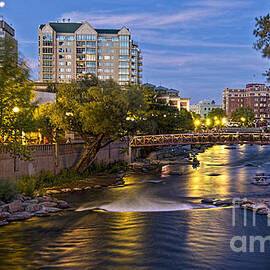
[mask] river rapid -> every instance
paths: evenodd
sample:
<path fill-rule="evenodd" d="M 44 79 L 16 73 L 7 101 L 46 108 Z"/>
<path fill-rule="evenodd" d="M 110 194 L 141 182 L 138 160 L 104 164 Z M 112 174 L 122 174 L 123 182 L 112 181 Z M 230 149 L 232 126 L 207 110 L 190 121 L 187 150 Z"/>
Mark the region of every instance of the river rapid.
<path fill-rule="evenodd" d="M 233 215 L 233 209 L 229 207 L 215 207 L 201 203 L 201 199 L 205 197 L 213 197 L 221 199 L 239 197 L 270 197 L 270 186 L 263 187 L 251 185 L 252 177 L 257 173 L 265 172 L 270 173 L 270 146 L 258 146 L 242 145 L 232 149 L 226 149 L 226 146 L 213 146 L 198 156 L 200 167 L 196 169 L 186 165 L 181 167 L 175 166 L 173 170 L 180 170 L 183 175 L 179 176 L 136 174 L 128 174 L 125 179 L 126 184 L 121 187 L 109 188 L 62 196 L 65 200 L 69 201 L 76 211 L 69 211 L 46 218 L 33 218 L 24 222 L 13 223 L 8 226 L 0 228 L 0 269 L 8 270 L 13 269 L 89 269 L 106 270 L 153 269 L 157 270 L 166 269 L 213 269 L 217 270 L 222 269 L 227 270 L 270 269 L 270 241 L 266 242 L 264 252 L 260 252 L 259 245 L 255 246 L 254 252 L 250 251 L 248 246 L 246 252 L 236 252 L 230 245 L 232 238 L 236 236 L 260 236 L 265 237 L 270 235 L 270 230 L 265 216 L 256 216 L 256 227 L 252 223 L 252 212 L 247 212 L 247 226 L 244 226 L 244 212 L 241 208 L 235 210 L 235 227 L 232 223 Z"/>

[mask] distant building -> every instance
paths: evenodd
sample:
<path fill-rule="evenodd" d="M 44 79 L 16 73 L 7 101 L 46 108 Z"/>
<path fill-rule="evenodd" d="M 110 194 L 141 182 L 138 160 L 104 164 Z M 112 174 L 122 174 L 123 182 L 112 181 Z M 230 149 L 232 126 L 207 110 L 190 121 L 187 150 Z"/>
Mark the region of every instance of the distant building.
<path fill-rule="evenodd" d="M 254 111 L 256 120 L 262 118 L 269 121 L 270 119 L 270 87 L 263 84 L 247 84 L 245 89 L 228 89 L 228 88 L 223 91 L 223 108 L 230 118 L 232 112 L 239 108 L 244 107 L 250 107 Z"/>
<path fill-rule="evenodd" d="M 125 27 L 118 29 L 95 29 L 87 22 L 80 23 L 64 22 L 52 22 L 40 25 L 38 30 L 39 38 L 40 82 L 67 82 L 79 79 L 86 74 L 95 74 L 101 80 L 112 79 L 121 85 L 130 83 L 137 84 L 141 84 L 142 61 L 141 52 L 137 44 L 133 42 L 130 31 Z"/>
<path fill-rule="evenodd" d="M 179 90 L 171 89 L 169 89 L 163 86 L 160 86 L 156 87 L 155 85 L 148 83 L 147 83 L 142 86 L 146 86 L 152 88 L 159 93 L 159 100 L 168 105 L 176 107 L 178 110 L 185 109 L 189 111 L 190 109 L 190 98 L 183 98 L 179 96 Z"/>
<path fill-rule="evenodd" d="M 1 46 L 2 41 L 5 40 L 9 40 L 14 43 L 14 53 L 18 54 L 17 53 L 17 40 L 15 38 L 15 30 L 6 22 L 1 18 L 0 19 L 0 49 L 2 48 L 3 50 L 3 43 Z"/>
<path fill-rule="evenodd" d="M 206 101 L 208 100 L 204 101 L 201 101 L 197 104 L 190 105 L 190 110 L 196 113 L 197 114 L 199 114 L 202 119 L 203 117 L 203 119 L 207 117 L 208 113 L 214 109 L 218 108 L 222 108 L 222 105 L 217 105 L 214 100 L 210 101 Z"/>

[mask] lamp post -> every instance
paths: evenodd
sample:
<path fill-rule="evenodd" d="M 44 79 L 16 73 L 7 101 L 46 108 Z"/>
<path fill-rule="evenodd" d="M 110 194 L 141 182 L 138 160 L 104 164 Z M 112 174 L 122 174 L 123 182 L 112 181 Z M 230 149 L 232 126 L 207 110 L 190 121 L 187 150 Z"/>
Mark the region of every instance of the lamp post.
<path fill-rule="evenodd" d="M 240 119 L 242 122 L 242 126 L 244 126 L 245 121 L 246 123 L 246 118 L 245 117 L 241 117 Z"/>
<path fill-rule="evenodd" d="M 16 105 L 12 110 L 14 113 L 13 119 L 14 127 L 14 139 L 16 144 L 17 140 L 17 132 L 16 128 L 15 123 L 16 122 L 15 115 L 20 112 L 20 110 Z M 18 171 L 17 170 L 16 161 L 16 151 L 14 148 L 14 172 Z"/>

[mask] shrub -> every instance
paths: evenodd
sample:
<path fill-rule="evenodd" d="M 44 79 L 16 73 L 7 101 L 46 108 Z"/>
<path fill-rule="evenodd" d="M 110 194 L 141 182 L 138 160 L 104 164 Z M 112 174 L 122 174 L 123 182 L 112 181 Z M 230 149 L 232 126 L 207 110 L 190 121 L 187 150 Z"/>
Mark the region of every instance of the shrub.
<path fill-rule="evenodd" d="M 43 188 L 50 187 L 54 185 L 55 178 L 54 174 L 50 171 L 46 171 L 42 170 L 40 174 L 37 181 L 37 185 L 36 188 Z"/>
<path fill-rule="evenodd" d="M 0 200 L 6 202 L 6 203 L 11 202 L 14 198 L 15 200 L 16 195 L 18 194 L 18 190 L 16 182 L 11 180 L 0 180 Z"/>
<path fill-rule="evenodd" d="M 37 188 L 37 186 L 38 178 L 33 176 L 23 176 L 18 182 L 18 188 L 20 192 L 27 196 L 33 197 L 35 196 L 35 192 Z"/>

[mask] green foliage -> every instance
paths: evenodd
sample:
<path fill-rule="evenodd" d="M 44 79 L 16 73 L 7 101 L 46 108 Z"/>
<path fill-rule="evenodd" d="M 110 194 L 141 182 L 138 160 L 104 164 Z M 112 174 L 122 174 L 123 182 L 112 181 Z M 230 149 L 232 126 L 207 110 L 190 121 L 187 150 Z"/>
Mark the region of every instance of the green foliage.
<path fill-rule="evenodd" d="M 255 115 L 253 111 L 250 107 L 241 107 L 237 109 L 232 113 L 231 117 L 233 121 L 238 122 L 238 123 L 248 127 L 251 126 L 254 121 L 255 117 Z"/>
<path fill-rule="evenodd" d="M 8 203 L 15 199 L 16 195 L 18 195 L 18 189 L 16 184 L 17 183 L 11 180 L 0 180 L 0 200 L 5 202 Z"/>
<path fill-rule="evenodd" d="M 18 182 L 18 188 L 20 192 L 27 196 L 29 196 L 33 198 L 35 196 L 36 188 L 37 190 L 38 177 L 32 176 L 25 176 L 21 178 L 20 178 Z"/>
<path fill-rule="evenodd" d="M 261 52 L 262 56 L 266 58 L 270 58 L 270 14 L 265 15 L 267 16 L 256 18 L 256 27 L 253 33 L 257 39 L 255 43 L 254 44 L 254 48 L 259 51 Z M 264 75 L 268 77 L 267 78 L 268 82 L 270 82 L 270 68 L 269 70 L 264 73 Z"/>
<path fill-rule="evenodd" d="M 124 161 L 118 161 L 105 165 L 107 164 L 96 163 L 98 162 L 93 162 L 87 171 L 85 175 L 86 177 L 93 174 L 94 173 L 105 173 L 114 174 L 127 169 L 128 163 Z"/>
<path fill-rule="evenodd" d="M 215 117 L 220 120 L 225 117 L 227 117 L 226 113 L 223 109 L 219 108 L 216 108 L 212 110 L 208 113 L 207 118 L 214 119 L 215 119 Z"/>
<path fill-rule="evenodd" d="M 22 137 L 22 131 L 32 131 L 34 128 L 33 113 L 36 105 L 30 102 L 32 98 L 32 84 L 29 79 L 29 70 L 25 62 L 17 58 L 16 45 L 9 40 L 4 40 L 0 42 L 2 47 L 0 51 L 0 126 L 0 150 L 10 153 L 13 157 L 17 157 L 23 159 L 29 159 L 31 154 L 27 148 L 23 145 L 23 141 L 26 141 L 30 138 Z M 18 111 L 13 111 L 15 107 Z"/>

